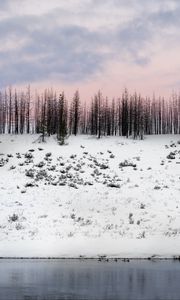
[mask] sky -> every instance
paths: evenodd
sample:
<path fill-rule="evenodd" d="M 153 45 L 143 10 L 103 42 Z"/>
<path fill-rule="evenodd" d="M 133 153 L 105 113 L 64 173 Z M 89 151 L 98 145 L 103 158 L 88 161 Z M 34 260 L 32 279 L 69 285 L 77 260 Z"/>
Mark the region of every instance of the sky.
<path fill-rule="evenodd" d="M 174 0 L 41 0 L 0 0 L 0 89 L 7 86 L 24 87 L 29 84 L 35 89 L 42 89 L 47 87 L 65 91 L 70 97 L 78 88 L 83 98 L 89 98 L 100 89 L 102 93 L 110 97 L 117 97 L 125 87 L 132 92 L 136 91 L 148 96 L 155 94 L 167 97 L 174 91 L 179 91 L 180 79 L 180 0 Z"/>

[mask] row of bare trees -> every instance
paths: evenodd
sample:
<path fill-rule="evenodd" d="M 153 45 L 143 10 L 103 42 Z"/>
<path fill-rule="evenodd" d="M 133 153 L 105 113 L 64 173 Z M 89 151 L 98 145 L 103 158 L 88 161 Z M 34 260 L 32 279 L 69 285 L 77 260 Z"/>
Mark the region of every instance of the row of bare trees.
<path fill-rule="evenodd" d="M 180 134 L 180 95 L 175 94 L 167 101 L 163 98 L 144 98 L 136 93 L 130 95 L 126 89 L 119 98 L 110 100 L 102 95 L 100 91 L 92 98 L 90 103 L 80 102 L 80 96 L 78 90 L 69 104 L 66 98 L 64 92 L 58 95 L 52 90 L 46 90 L 41 94 L 30 95 L 32 94 L 29 86 L 25 92 L 20 92 L 14 91 L 10 88 L 4 92 L 0 92 L 0 133 L 19 134 L 28 133 L 41 133 L 44 140 L 45 135 L 57 135 L 57 138 L 63 145 L 66 135 L 88 134 L 95 135 L 99 138 L 102 136 L 111 136 L 116 135 L 143 139 L 143 135 L 156 134 Z"/>
<path fill-rule="evenodd" d="M 29 133 L 31 132 L 30 124 L 31 122 L 30 118 L 31 112 L 30 102 L 31 102 L 30 88 L 29 86 L 26 93 L 22 92 L 19 96 L 15 90 L 13 94 L 11 87 L 8 91 L 8 92 L 5 91 L 4 93 L 0 92 L 0 133 L 7 133 L 11 134 L 12 133 L 19 134 L 19 133 L 23 134 L 24 132 Z"/>

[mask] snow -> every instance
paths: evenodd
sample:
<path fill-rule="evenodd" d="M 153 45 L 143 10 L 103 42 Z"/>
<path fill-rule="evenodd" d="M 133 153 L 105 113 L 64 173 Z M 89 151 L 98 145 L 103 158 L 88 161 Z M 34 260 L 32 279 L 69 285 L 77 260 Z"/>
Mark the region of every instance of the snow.
<path fill-rule="evenodd" d="M 59 146 L 54 136 L 47 137 L 45 143 L 41 143 L 38 135 L 24 135 L 20 136 L 0 135 L 0 257 L 72 257 L 76 258 L 81 256 L 90 257 L 97 257 L 103 255 L 110 257 L 121 257 L 144 258 L 152 256 L 165 257 L 180 256 L 180 144 L 178 135 L 146 136 L 144 140 L 136 140 L 119 137 L 104 137 L 99 140 L 90 136 L 72 136 L 66 141 L 67 145 Z M 170 158 L 166 157 L 171 153 Z"/>

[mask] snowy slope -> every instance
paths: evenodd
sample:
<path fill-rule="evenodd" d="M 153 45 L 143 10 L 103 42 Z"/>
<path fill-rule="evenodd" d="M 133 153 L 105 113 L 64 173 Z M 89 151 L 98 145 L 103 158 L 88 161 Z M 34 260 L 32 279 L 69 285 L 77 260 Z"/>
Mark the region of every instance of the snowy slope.
<path fill-rule="evenodd" d="M 2 135 L 0 139 L 0 256 L 41 256 L 72 257 L 105 255 L 115 257 L 147 257 L 153 255 L 170 257 L 180 255 L 180 149 L 179 136 L 148 136 L 142 141 L 116 137 L 105 137 L 99 140 L 93 137 L 86 136 L 70 137 L 67 141 L 68 145 L 62 146 L 58 145 L 54 137 L 46 138 L 46 143 L 41 143 L 37 135 L 10 136 Z"/>

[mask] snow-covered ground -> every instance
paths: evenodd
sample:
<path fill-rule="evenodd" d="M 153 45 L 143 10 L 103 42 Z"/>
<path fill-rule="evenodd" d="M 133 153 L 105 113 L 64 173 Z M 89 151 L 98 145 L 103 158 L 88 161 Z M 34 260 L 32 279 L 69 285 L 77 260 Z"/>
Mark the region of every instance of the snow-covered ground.
<path fill-rule="evenodd" d="M 9 136 L 3 134 L 0 138 L 0 257 L 7 257 L 21 256 L 26 257 L 45 257 L 49 256 L 60 257 L 77 257 L 81 256 L 94 257 L 105 255 L 112 257 L 148 257 L 154 255 L 165 257 L 180 256 L 180 136 L 148 136 L 142 141 L 116 137 L 104 137 L 99 140 L 94 137 L 84 136 L 70 137 L 67 141 L 68 145 L 62 146 L 58 145 L 54 137 L 46 138 L 46 143 L 40 143 L 37 135 Z"/>

